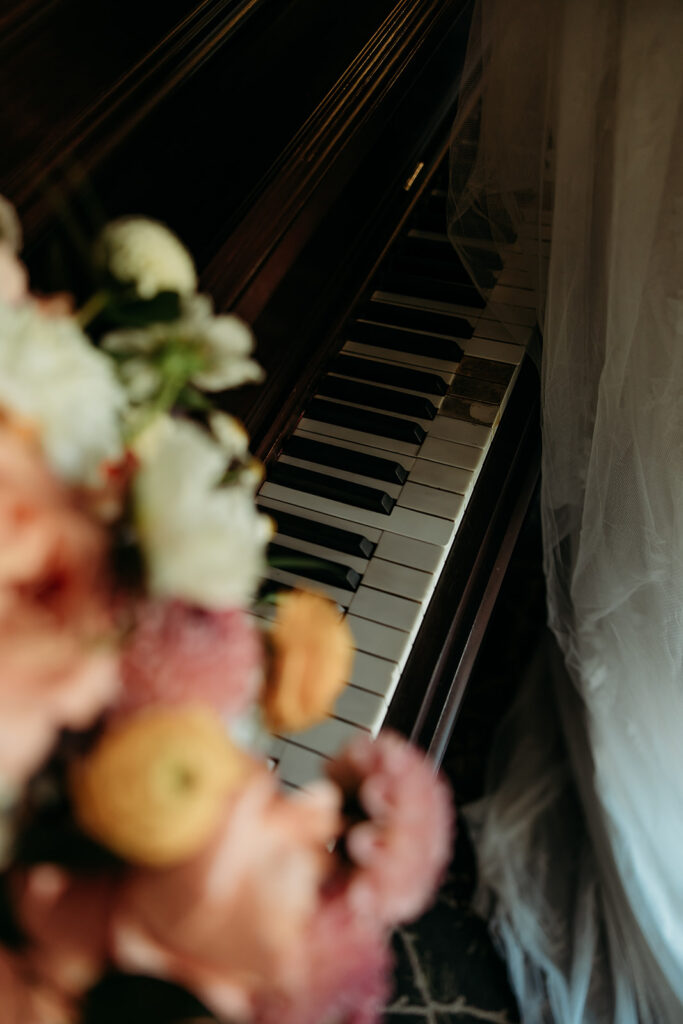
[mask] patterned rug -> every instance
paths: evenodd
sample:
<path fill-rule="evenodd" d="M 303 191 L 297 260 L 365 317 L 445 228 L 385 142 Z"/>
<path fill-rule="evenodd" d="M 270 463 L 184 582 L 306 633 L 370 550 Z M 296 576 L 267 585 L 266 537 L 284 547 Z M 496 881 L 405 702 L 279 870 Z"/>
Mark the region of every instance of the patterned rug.
<path fill-rule="evenodd" d="M 508 986 L 505 965 L 498 956 L 488 934 L 486 923 L 472 911 L 471 902 L 476 886 L 476 861 L 464 824 L 460 818 L 453 860 L 434 906 L 421 919 L 401 930 L 394 938 L 396 965 L 393 998 L 385 1013 L 385 1024 L 517 1024 L 520 1018 L 514 997 Z M 453 786 L 459 806 L 478 798 L 483 793 L 487 759 L 497 725 L 508 708 L 546 623 L 538 507 L 533 503 L 509 567 L 486 638 L 471 680 L 444 766 Z"/>

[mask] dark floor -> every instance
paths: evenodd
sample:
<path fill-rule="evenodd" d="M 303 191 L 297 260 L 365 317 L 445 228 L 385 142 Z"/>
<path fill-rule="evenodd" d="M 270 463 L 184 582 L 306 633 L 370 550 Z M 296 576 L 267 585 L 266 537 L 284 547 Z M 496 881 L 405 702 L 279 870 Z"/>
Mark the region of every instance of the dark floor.
<path fill-rule="evenodd" d="M 396 968 L 394 997 L 384 1017 L 386 1024 L 514 1024 L 520 1020 L 513 994 L 507 985 L 506 971 L 487 934 L 486 923 L 476 916 L 469 905 L 476 885 L 476 864 L 464 825 L 460 820 L 453 861 L 436 903 L 419 921 L 402 929 L 395 937 Z M 533 504 L 517 545 L 446 756 L 444 768 L 452 782 L 458 806 L 477 798 L 483 791 L 487 757 L 497 725 L 513 697 L 526 666 L 544 628 L 545 610 L 537 504 Z"/>

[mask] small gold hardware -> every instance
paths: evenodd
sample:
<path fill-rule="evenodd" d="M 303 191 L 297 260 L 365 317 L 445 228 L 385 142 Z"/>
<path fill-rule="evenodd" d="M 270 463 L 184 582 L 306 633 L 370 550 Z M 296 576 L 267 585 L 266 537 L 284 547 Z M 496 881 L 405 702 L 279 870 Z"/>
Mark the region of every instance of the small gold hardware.
<path fill-rule="evenodd" d="M 412 174 L 405 183 L 404 188 L 405 191 L 410 191 L 417 178 L 420 174 L 424 168 L 424 162 L 420 161 L 417 165 L 414 170 Z"/>

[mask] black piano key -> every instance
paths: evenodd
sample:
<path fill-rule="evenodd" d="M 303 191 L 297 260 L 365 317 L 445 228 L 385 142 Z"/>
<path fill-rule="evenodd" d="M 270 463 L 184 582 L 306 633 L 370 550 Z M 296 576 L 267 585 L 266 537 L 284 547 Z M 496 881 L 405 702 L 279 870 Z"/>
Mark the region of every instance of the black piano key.
<path fill-rule="evenodd" d="M 447 206 L 445 194 L 435 194 L 429 193 L 423 197 L 417 205 L 412 215 L 412 226 L 423 230 L 446 234 L 447 230 Z"/>
<path fill-rule="evenodd" d="M 392 272 L 413 274 L 422 277 L 438 279 L 446 282 L 450 282 L 454 285 L 471 287 L 474 283 L 471 275 L 456 256 L 452 264 L 447 258 L 427 257 L 419 253 L 406 252 L 394 257 L 391 262 Z M 483 269 L 476 273 L 476 284 L 481 287 L 492 287 L 495 283 L 495 276 L 490 272 Z"/>
<path fill-rule="evenodd" d="M 355 321 L 347 331 L 347 340 L 361 342 L 389 350 L 398 351 L 456 362 L 462 358 L 463 352 L 458 343 L 449 338 L 440 338 L 411 331 L 406 331 L 390 326 L 360 321 Z"/>
<path fill-rule="evenodd" d="M 341 529 L 303 517 L 265 506 L 259 505 L 259 511 L 269 516 L 275 521 L 278 532 L 289 537 L 305 540 L 322 547 L 363 558 L 369 559 L 374 552 L 376 545 L 363 535 Z"/>
<path fill-rule="evenodd" d="M 337 562 L 307 555 L 277 543 L 270 543 L 268 550 L 268 561 L 274 568 L 282 568 L 295 574 L 315 581 L 353 592 L 357 590 L 361 580 L 361 574 L 354 569 Z"/>
<path fill-rule="evenodd" d="M 328 375 L 318 384 L 318 393 L 324 396 L 398 413 L 430 420 L 435 418 L 437 410 L 430 400 L 423 397 L 343 378 Z"/>
<path fill-rule="evenodd" d="M 430 373 L 409 368 L 348 355 L 340 355 L 332 362 L 331 371 L 356 378 L 414 390 L 440 396 L 447 392 L 447 384 L 443 377 L 438 374 Z"/>
<path fill-rule="evenodd" d="M 506 385 L 502 383 L 456 374 L 449 390 L 449 395 L 453 395 L 479 402 L 494 404 L 500 404 L 506 391 Z"/>
<path fill-rule="evenodd" d="M 487 301 L 473 284 L 464 285 L 447 280 L 423 276 L 419 274 L 388 270 L 379 275 L 378 282 L 379 289 L 403 296 L 426 299 L 480 309 L 485 307 Z"/>
<path fill-rule="evenodd" d="M 478 247 L 471 247 L 463 246 L 463 250 L 469 263 L 475 270 L 477 279 L 482 270 L 489 271 L 500 271 L 503 266 L 502 259 L 497 250 Z"/>
<path fill-rule="evenodd" d="M 474 328 L 466 318 L 430 311 L 370 300 L 358 307 L 355 314 L 357 319 L 369 321 L 422 331 L 446 335 L 456 338 L 471 338 Z"/>
<path fill-rule="evenodd" d="M 407 480 L 408 472 L 399 462 L 374 456 L 326 443 L 298 436 L 292 436 L 283 447 L 283 453 L 292 457 L 333 467 L 375 479 L 393 483 L 402 484 Z"/>
<path fill-rule="evenodd" d="M 495 361 L 472 356 L 465 356 L 459 363 L 458 371 L 460 375 L 478 378 L 484 380 L 488 380 L 505 385 L 509 384 L 515 369 L 512 365 Z"/>
<path fill-rule="evenodd" d="M 281 461 L 274 464 L 269 470 L 268 479 L 273 483 L 300 491 L 379 513 L 389 515 L 397 502 L 394 498 L 381 490 L 302 468 Z"/>
<path fill-rule="evenodd" d="M 513 243 L 516 239 L 516 233 L 512 222 L 507 214 L 500 209 L 497 213 L 494 232 L 492 229 L 492 223 L 489 217 L 475 208 L 470 208 L 450 226 L 453 235 L 485 241 L 494 241 L 506 243 Z"/>
<path fill-rule="evenodd" d="M 367 434 L 395 439 L 418 445 L 424 441 L 426 432 L 421 425 L 410 420 L 398 418 L 320 399 L 313 399 L 304 414 L 312 419 L 359 431 Z"/>

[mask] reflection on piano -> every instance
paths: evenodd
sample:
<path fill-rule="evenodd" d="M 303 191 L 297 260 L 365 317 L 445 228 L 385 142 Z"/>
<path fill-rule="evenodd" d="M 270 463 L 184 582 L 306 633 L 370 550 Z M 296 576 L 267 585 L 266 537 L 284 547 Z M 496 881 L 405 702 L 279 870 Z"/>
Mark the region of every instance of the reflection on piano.
<path fill-rule="evenodd" d="M 332 718 L 303 737 L 274 739 L 271 753 L 285 782 L 300 786 L 318 771 L 323 758 L 357 730 L 390 724 L 411 735 L 440 760 L 537 476 L 537 382 L 524 350 L 534 323 L 527 272 L 513 241 L 503 263 L 479 238 L 471 240 L 473 257 L 486 269 L 490 287 L 483 296 L 473 286 L 445 236 L 445 164 L 471 10 L 467 0 L 351 0 L 340 6 L 312 0 L 175 0 L 152 18 L 129 0 L 99 5 L 96 25 L 81 0 L 52 5 L 16 0 L 1 19 L 0 74 L 8 101 L 1 126 L 8 159 L 0 172 L 0 190 L 16 202 L 28 231 L 27 254 L 37 286 L 58 287 L 66 282 L 51 277 L 54 247 L 65 238 L 53 199 L 59 194 L 82 212 L 83 176 L 110 216 L 143 211 L 170 224 L 198 256 L 205 288 L 253 325 L 268 378 L 265 387 L 225 396 L 225 407 L 243 418 L 269 471 L 258 500 L 279 525 L 273 552 L 280 565 L 290 556 L 316 559 L 307 569 L 271 569 L 271 581 L 287 585 L 309 581 L 329 593 L 348 617 L 358 649 L 353 677 Z M 60 95 L 55 94 L 52 72 L 60 74 Z"/>

